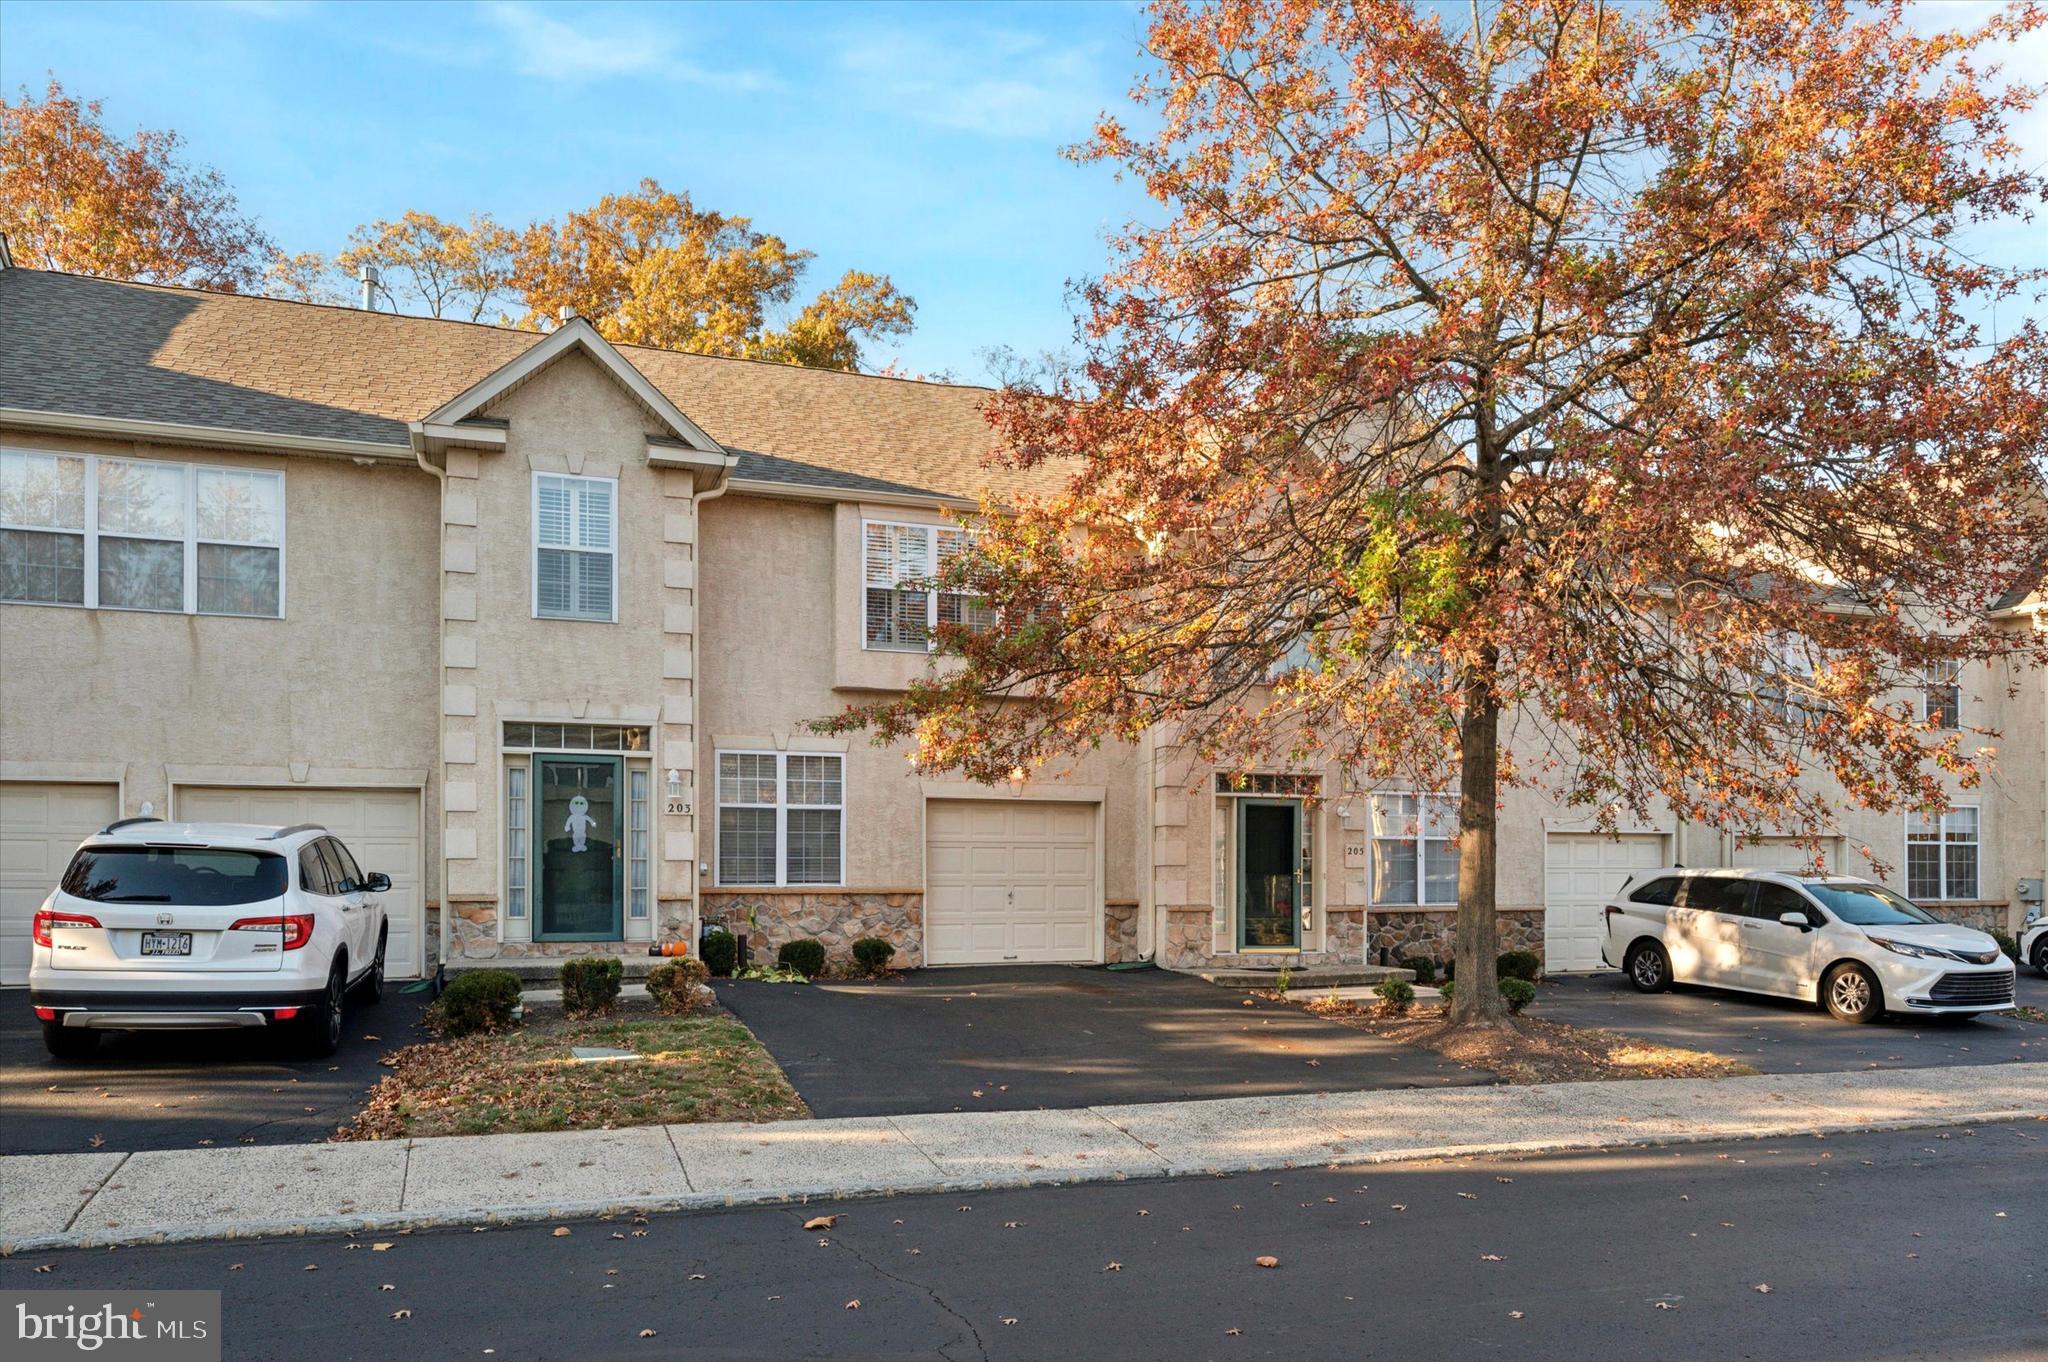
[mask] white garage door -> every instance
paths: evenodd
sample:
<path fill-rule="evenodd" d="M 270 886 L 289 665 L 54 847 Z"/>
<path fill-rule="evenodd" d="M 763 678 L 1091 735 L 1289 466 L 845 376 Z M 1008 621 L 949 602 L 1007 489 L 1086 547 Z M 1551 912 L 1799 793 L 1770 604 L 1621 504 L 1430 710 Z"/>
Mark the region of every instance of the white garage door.
<path fill-rule="evenodd" d="M 1764 837 L 1733 848 L 1731 862 L 1733 866 L 1790 871 L 1796 873 L 1805 873 L 1813 868 L 1814 852 L 1790 839 L 1782 837 Z M 1833 871 L 1837 861 L 1834 838 L 1823 838 L 1821 844 L 1822 868 Z"/>
<path fill-rule="evenodd" d="M 56 884 L 78 843 L 120 816 L 117 787 L 107 784 L 0 782 L 0 984 L 26 984 L 31 948 L 30 930 L 33 914 Z"/>
<path fill-rule="evenodd" d="M 928 963 L 1093 962 L 1100 958 L 1102 930 L 1097 868 L 1095 805 L 1037 801 L 981 802 L 933 800 L 927 804 L 925 946 Z"/>
<path fill-rule="evenodd" d="M 1669 865 L 1665 836 L 1658 834 L 1611 837 L 1594 834 L 1552 832 L 1547 835 L 1546 861 L 1545 966 L 1551 972 L 1603 969 L 1600 952 L 1605 930 L 1603 906 L 1632 872 Z"/>
<path fill-rule="evenodd" d="M 249 787 L 225 788 L 190 787 L 176 792 L 176 813 L 180 819 L 288 826 L 303 823 L 319 824 L 343 840 L 363 870 L 388 873 L 393 887 L 384 900 L 390 930 L 386 959 L 387 977 L 416 978 L 422 970 L 423 922 L 423 864 L 419 794 L 413 791 Z"/>

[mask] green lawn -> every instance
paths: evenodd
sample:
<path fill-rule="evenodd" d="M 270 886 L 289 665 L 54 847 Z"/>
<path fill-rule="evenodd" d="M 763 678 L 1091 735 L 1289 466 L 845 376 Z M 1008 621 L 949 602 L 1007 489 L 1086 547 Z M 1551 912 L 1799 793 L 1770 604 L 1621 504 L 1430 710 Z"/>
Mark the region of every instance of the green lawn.
<path fill-rule="evenodd" d="M 605 1128 L 648 1124 L 801 1119 L 810 1114 L 777 1065 L 746 1027 L 730 1017 L 627 1016 L 594 1020 L 540 1019 L 502 1034 L 420 1044 L 397 1051 L 384 1061 L 394 1070 L 372 1091 L 367 1108 L 336 1136 L 348 1140 Z M 636 1051 L 640 1060 L 580 1064 L 571 1058 L 571 1046 L 598 1046 Z"/>

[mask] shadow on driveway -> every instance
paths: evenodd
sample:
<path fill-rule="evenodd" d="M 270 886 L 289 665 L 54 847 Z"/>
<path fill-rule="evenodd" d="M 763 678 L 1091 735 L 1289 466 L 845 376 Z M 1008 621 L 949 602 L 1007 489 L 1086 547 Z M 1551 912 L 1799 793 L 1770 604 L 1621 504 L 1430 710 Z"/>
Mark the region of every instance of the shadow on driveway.
<path fill-rule="evenodd" d="M 1545 979 L 1529 1015 L 1574 1025 L 1600 1027 L 1682 1047 L 1712 1052 L 1743 1061 L 1765 1073 L 1823 1072 L 1999 1063 L 2020 1060 L 2048 1061 L 2048 1025 L 2006 1016 L 1986 1016 L 1970 1022 L 1893 1013 L 1865 1026 L 1835 1021 L 1816 1005 L 1795 1000 L 1685 986 L 1663 994 L 1638 994 L 1617 972 Z M 2033 1002 L 2030 985 L 2048 982 L 2022 972 L 2016 996 L 2022 1004 Z"/>
<path fill-rule="evenodd" d="M 59 1062 L 48 1056 L 24 989 L 0 990 L 0 1154 L 84 1152 L 96 1147 L 121 1151 L 322 1141 L 360 1109 L 369 1089 L 386 1071 L 377 1061 L 388 1051 L 426 1038 L 418 1023 L 431 995 L 394 981 L 376 1006 L 352 1005 L 347 1011 L 341 1048 L 327 1060 L 304 1059 L 288 1031 L 113 1033 L 103 1036 L 95 1058 L 79 1063 Z"/>
<path fill-rule="evenodd" d="M 719 1000 L 753 1030 L 818 1117 L 1054 1108 L 1296 1093 L 1489 1083 L 1493 1075 L 1317 1018 L 1292 1006 L 1267 1002 L 1161 969 L 1123 972 L 1069 965 L 923 969 L 889 982 L 821 982 L 807 986 L 719 980 Z"/>

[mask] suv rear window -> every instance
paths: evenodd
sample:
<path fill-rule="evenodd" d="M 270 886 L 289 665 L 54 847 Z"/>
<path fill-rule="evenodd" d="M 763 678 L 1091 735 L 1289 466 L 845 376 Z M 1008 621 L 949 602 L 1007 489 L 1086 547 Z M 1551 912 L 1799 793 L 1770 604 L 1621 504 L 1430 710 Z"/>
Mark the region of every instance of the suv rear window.
<path fill-rule="evenodd" d="M 62 892 L 73 897 L 101 903 L 164 903 L 199 907 L 249 904 L 282 897 L 287 887 L 286 861 L 274 853 L 232 849 L 108 846 L 79 849 L 61 881 Z"/>

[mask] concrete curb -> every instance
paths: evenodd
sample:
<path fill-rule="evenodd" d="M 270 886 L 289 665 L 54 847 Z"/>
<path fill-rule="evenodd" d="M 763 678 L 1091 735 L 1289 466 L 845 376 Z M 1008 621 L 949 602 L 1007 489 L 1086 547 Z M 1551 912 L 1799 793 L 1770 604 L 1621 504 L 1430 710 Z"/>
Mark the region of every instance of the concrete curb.
<path fill-rule="evenodd" d="M 1472 1156 L 1673 1145 L 2048 1119 L 2048 1064 L 2018 1063 L 1964 1069 L 1332 1094 L 1042 1112 L 1006 1112 L 511 1136 L 452 1137 L 373 1144 L 293 1146 L 121 1154 L 14 1156 L 0 1161 L 0 1255 L 73 1248 L 286 1236 L 395 1232 L 450 1225 L 515 1224 L 656 1211 L 666 1212 L 1197 1176 Z M 326 1205 L 261 1206 L 267 1190 L 300 1194 L 293 1172 L 315 1184 L 310 1199 L 343 1194 Z M 508 1198 L 503 1190 L 538 1166 L 550 1169 L 531 1199 Z M 227 1197 L 236 1215 L 192 1213 L 207 1195 Z M 579 1180 L 618 1185 L 622 1194 L 593 1194 Z M 453 1186 L 432 1187 L 437 1169 L 458 1171 Z M 67 1171 L 76 1192 L 52 1195 Z M 381 1190 L 393 1204 L 365 1207 Z"/>

